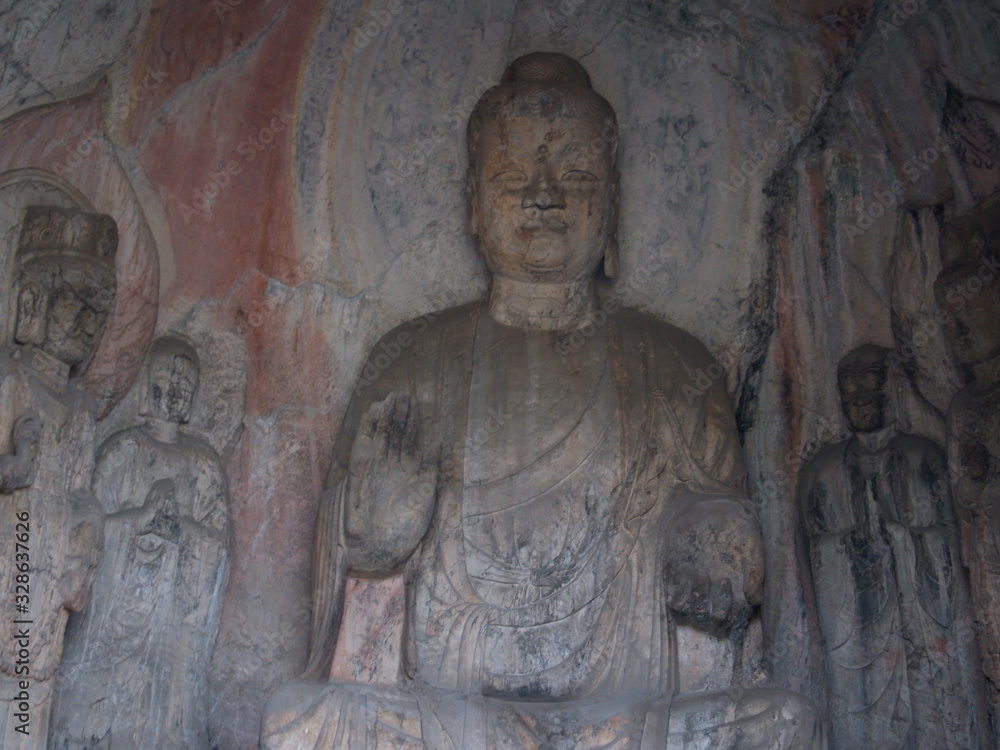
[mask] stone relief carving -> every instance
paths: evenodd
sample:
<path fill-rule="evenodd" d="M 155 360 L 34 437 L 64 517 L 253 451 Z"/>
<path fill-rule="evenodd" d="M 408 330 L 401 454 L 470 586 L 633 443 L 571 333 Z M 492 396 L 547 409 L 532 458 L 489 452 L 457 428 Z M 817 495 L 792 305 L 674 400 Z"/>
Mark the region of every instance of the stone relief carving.
<path fill-rule="evenodd" d="M 208 748 L 208 667 L 217 632 L 228 567 L 230 532 L 227 478 L 217 452 L 205 442 L 179 429 L 188 420 L 199 379 L 199 359 L 193 348 L 180 338 L 166 337 L 153 343 L 142 384 L 144 424 L 114 434 L 99 447 L 93 487 L 105 515 L 105 552 L 97 572 L 92 605 L 69 621 L 66 650 L 58 681 L 58 710 L 53 723 L 52 747 Z"/>
<path fill-rule="evenodd" d="M 836 372 L 843 409 L 854 436 L 843 442 L 826 446 L 802 471 L 800 492 L 820 624 L 825 645 L 833 746 L 845 748 L 873 745 L 889 748 L 987 747 L 989 732 L 976 652 L 967 581 L 962 565 L 958 531 L 943 449 L 929 439 L 899 431 L 893 395 L 899 373 L 893 372 L 885 348 L 865 344 L 844 357 Z"/>
<path fill-rule="evenodd" d="M 345 418 L 320 514 L 314 558 L 314 613 L 310 662 L 302 681 L 283 686 L 272 697 L 262 722 L 262 748 L 337 747 L 824 747 L 824 739 L 810 703 L 796 695 L 740 685 L 739 666 L 726 690 L 679 695 L 677 630 L 686 626 L 739 643 L 762 597 L 762 542 L 744 497 L 742 457 L 729 397 L 720 379 L 700 388 L 694 378 L 715 364 L 701 343 L 681 330 L 629 310 L 605 311 L 595 293 L 595 274 L 617 275 L 617 122 L 611 106 L 594 91 L 580 63 L 561 55 L 538 53 L 517 59 L 473 111 L 468 130 L 471 224 L 493 277 L 489 300 L 449 310 L 389 333 L 373 353 Z M 407 587 L 403 671 L 398 686 L 328 683 L 348 572 L 382 577 L 404 569 Z"/>
<path fill-rule="evenodd" d="M 118 241 L 116 224 L 109 216 L 58 206 L 32 206 L 26 210 L 16 251 L 14 296 L 17 300 L 15 342 L 0 355 L 0 501 L 4 506 L 0 519 L 0 578 L 5 593 L 2 608 L 4 637 L 0 646 L 0 736 L 5 747 L 45 748 L 54 678 L 62 653 L 67 615 L 85 605 L 103 543 L 103 517 L 90 489 L 94 460 L 94 400 L 81 386 L 80 379 L 101 340 L 115 297 L 114 258 Z"/>
<path fill-rule="evenodd" d="M 987 252 L 978 257 L 959 261 L 945 269 L 938 278 L 935 288 L 938 303 L 946 314 L 946 327 L 953 353 L 966 372 L 969 383 L 954 396 L 948 415 L 949 444 L 948 454 L 957 508 L 961 519 L 964 558 L 969 571 L 983 667 L 989 681 L 995 734 L 1000 738 L 997 714 L 1000 709 L 1000 511 L 998 505 L 1000 490 L 1000 282 L 994 270 L 1000 258 L 994 244 L 978 248 Z"/>
<path fill-rule="evenodd" d="M 129 390 L 139 374 L 145 353 L 151 341 L 156 320 L 159 283 L 157 251 L 149 228 L 120 168 L 104 175 L 101 185 L 103 209 L 114 217 L 119 230 L 119 243 L 115 256 L 116 290 L 113 310 L 109 315 L 101 342 L 82 377 L 82 385 L 97 401 L 97 420 L 101 420 Z M 20 234 L 23 215 L 28 206 L 45 205 L 73 208 L 94 214 L 96 210 L 87 197 L 65 179 L 43 169 L 21 168 L 0 173 L 0 273 L 5 278 L 14 278 L 14 253 Z M 13 337 L 14 309 L 7 299 L 0 299 L 0 328 L 6 341 Z"/>

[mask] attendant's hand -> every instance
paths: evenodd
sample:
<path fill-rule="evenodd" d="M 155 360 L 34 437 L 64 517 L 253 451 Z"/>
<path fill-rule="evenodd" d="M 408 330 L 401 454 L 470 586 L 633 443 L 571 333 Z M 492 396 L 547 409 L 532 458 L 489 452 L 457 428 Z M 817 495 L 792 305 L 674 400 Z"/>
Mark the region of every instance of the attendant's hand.
<path fill-rule="evenodd" d="M 412 554 L 427 530 L 435 504 L 439 459 L 426 457 L 420 446 L 420 421 L 417 403 L 407 392 L 394 392 L 385 399 L 372 405 L 364 415 L 353 446 L 348 468 L 345 520 L 345 533 L 352 568 L 366 572 L 387 572 L 398 567 Z"/>
<path fill-rule="evenodd" d="M 11 433 L 12 454 L 0 456 L 0 491 L 9 492 L 30 486 L 33 481 L 37 466 L 39 445 L 42 437 L 43 423 L 36 415 L 28 414 L 16 420 Z"/>
<path fill-rule="evenodd" d="M 722 637 L 729 633 L 733 627 L 747 623 L 754 607 L 761 603 L 763 588 L 763 544 L 757 524 L 737 501 L 707 499 L 694 502 L 692 506 L 675 519 L 668 531 L 665 547 L 664 571 L 668 606 L 679 621 Z"/>

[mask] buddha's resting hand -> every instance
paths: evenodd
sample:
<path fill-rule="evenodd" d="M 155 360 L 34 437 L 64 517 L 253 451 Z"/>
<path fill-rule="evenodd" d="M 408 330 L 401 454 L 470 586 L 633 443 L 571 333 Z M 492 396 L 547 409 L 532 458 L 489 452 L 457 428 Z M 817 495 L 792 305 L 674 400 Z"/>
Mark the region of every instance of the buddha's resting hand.
<path fill-rule="evenodd" d="M 668 606 L 679 621 L 722 637 L 729 633 L 733 627 L 747 623 L 754 607 L 761 603 L 763 588 L 763 544 L 757 524 L 738 501 L 720 498 L 698 501 L 675 518 L 668 530 L 665 547 L 664 569 Z"/>
<path fill-rule="evenodd" d="M 437 457 L 426 459 L 420 445 L 420 423 L 417 402 L 404 392 L 394 392 L 385 399 L 372 405 L 362 417 L 349 462 L 344 517 L 345 542 L 347 547 L 350 567 L 356 572 L 383 573 L 396 569 L 411 556 L 426 532 L 434 509 L 439 461 Z"/>

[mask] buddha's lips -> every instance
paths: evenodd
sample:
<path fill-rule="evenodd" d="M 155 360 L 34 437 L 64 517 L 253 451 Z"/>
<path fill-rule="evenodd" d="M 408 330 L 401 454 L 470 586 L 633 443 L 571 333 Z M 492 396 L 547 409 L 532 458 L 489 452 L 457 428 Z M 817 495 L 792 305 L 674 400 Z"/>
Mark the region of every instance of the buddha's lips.
<path fill-rule="evenodd" d="M 552 219 L 547 220 L 539 219 L 532 219 L 525 223 L 520 227 L 520 231 L 532 234 L 561 234 L 565 232 L 567 228 L 566 224 L 560 221 Z"/>

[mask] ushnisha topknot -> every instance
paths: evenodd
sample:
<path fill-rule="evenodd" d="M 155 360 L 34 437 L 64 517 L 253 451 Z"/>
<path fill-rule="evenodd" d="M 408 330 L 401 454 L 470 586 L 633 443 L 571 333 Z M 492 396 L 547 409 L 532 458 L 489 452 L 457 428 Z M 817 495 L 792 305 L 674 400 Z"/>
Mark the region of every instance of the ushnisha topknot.
<path fill-rule="evenodd" d="M 500 83 L 516 82 L 566 85 L 592 88 L 591 79 L 582 65 L 572 58 L 558 53 L 534 52 L 518 58 L 508 66 Z"/>
<path fill-rule="evenodd" d="M 583 118 L 603 123 L 600 147 L 610 149 L 611 162 L 615 162 L 618 140 L 617 118 L 611 105 L 592 88 L 590 77 L 584 67 L 576 60 L 560 53 L 534 52 L 518 58 L 508 66 L 498 85 L 488 90 L 480 99 L 469 118 L 467 134 L 467 142 L 470 166 L 475 166 L 478 161 L 483 126 L 487 120 L 518 116 L 557 118 Z"/>

